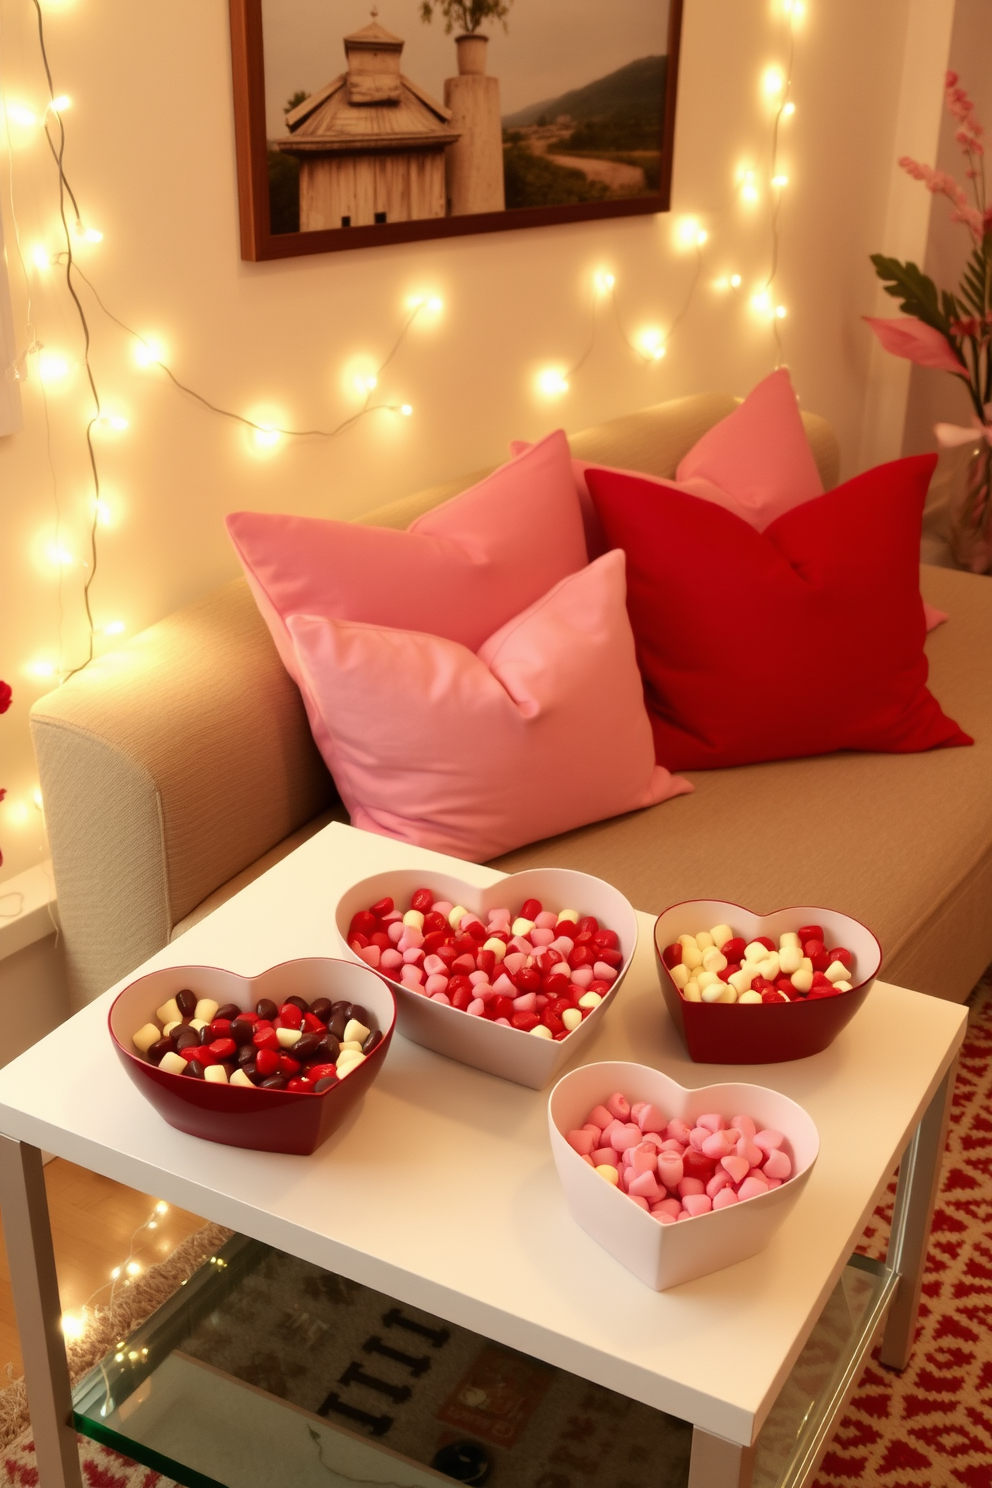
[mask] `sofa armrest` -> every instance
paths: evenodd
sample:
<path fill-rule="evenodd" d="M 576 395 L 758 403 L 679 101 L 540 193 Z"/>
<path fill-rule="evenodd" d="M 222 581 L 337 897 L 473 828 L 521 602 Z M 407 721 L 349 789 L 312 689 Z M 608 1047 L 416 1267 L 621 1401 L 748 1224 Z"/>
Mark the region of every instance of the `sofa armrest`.
<path fill-rule="evenodd" d="M 244 580 L 238 580 L 159 623 L 90 666 L 34 705 L 31 721 L 49 832 L 73 1007 L 89 1001 L 168 942 L 173 927 L 213 891 L 334 802 L 334 785 L 313 743 L 300 695 L 284 670 Z"/>

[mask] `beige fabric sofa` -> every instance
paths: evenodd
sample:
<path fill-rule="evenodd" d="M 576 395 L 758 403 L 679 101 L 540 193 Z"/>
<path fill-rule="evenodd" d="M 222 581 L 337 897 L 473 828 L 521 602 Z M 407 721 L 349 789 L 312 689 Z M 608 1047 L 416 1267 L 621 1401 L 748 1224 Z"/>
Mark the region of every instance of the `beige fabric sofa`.
<path fill-rule="evenodd" d="M 144 632 L 37 703 L 32 716 L 73 1001 L 77 1006 L 92 999 L 343 810 L 311 738 L 299 695 L 281 665 L 244 581 L 238 580 Z M 992 957 L 992 580 L 937 568 L 922 570 L 922 593 L 952 618 L 928 639 L 932 687 L 945 709 L 976 737 L 977 747 L 906 756 L 848 754 L 694 774 L 695 794 L 518 850 L 496 864 L 507 871 L 549 862 L 590 871 L 615 883 L 637 907 L 654 912 L 689 896 L 722 897 L 763 911 L 791 903 L 826 904 L 855 915 L 874 929 L 884 947 L 886 979 L 946 998 L 963 1000 Z M 572 437 L 573 452 L 583 458 L 668 476 L 701 434 L 735 406 L 731 397 L 705 394 L 652 407 Z M 478 472 L 368 515 L 371 522 L 400 527 L 486 473 Z M 824 421 L 804 415 L 808 436 L 827 487 L 837 480 L 837 443 Z"/>

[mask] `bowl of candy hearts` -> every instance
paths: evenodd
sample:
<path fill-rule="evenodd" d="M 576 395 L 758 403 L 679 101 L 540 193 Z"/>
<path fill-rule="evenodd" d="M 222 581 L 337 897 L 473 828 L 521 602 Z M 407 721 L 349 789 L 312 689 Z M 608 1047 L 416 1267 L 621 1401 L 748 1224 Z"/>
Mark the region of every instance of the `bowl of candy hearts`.
<path fill-rule="evenodd" d="M 777 1091 L 749 1083 L 723 1083 L 689 1090 L 656 1069 L 632 1063 L 612 1062 L 586 1065 L 563 1076 L 549 1098 L 549 1129 L 554 1158 L 571 1216 L 598 1243 L 648 1286 L 661 1291 L 741 1261 L 764 1249 L 796 1203 L 820 1151 L 817 1128 L 805 1109 Z"/>
<path fill-rule="evenodd" d="M 356 883 L 340 899 L 334 911 L 338 933 L 349 954 L 387 976 L 397 998 L 397 1027 L 406 1038 L 461 1062 L 534 1089 L 542 1089 L 590 1038 L 617 994 L 637 944 L 637 918 L 628 901 L 611 884 L 575 870 L 531 869 L 481 889 L 450 875 L 417 869 L 387 871 Z"/>
<path fill-rule="evenodd" d="M 697 900 L 672 906 L 659 917 L 655 929 L 655 950 L 665 1003 L 693 1061 L 709 1063 L 770 1063 L 807 1057 L 826 1049 L 861 1007 L 878 973 L 883 953 L 874 935 L 860 922 L 835 910 L 800 905 L 761 916 L 728 902 Z"/>
<path fill-rule="evenodd" d="M 123 989 L 111 1006 L 108 1022 L 116 1052 L 132 1081 L 169 1124 L 191 1135 L 227 1145 L 308 1156 L 339 1126 L 379 1073 L 394 1031 L 396 1007 L 388 982 L 371 969 L 348 959 L 310 958 L 285 962 L 250 978 L 212 967 L 177 966 L 143 975 Z"/>

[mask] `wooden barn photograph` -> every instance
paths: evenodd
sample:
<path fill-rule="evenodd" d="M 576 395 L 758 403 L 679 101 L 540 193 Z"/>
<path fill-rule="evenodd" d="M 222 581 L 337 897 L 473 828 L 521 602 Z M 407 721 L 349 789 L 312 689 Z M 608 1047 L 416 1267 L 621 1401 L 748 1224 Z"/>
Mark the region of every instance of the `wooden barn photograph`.
<path fill-rule="evenodd" d="M 585 218 L 667 210 L 682 0 L 373 0 L 232 0 L 232 32 L 244 258 L 266 258 L 469 232 L 503 230 Z"/>

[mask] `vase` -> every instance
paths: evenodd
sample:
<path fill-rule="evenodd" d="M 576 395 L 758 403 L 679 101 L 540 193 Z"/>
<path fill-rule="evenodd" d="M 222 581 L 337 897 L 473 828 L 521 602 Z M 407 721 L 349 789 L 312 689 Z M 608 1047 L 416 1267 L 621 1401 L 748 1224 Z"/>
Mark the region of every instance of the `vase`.
<path fill-rule="evenodd" d="M 969 457 L 962 489 L 952 514 L 951 531 L 951 546 L 955 561 L 962 568 L 971 572 L 983 574 L 992 571 L 992 447 L 984 438 Z"/>

